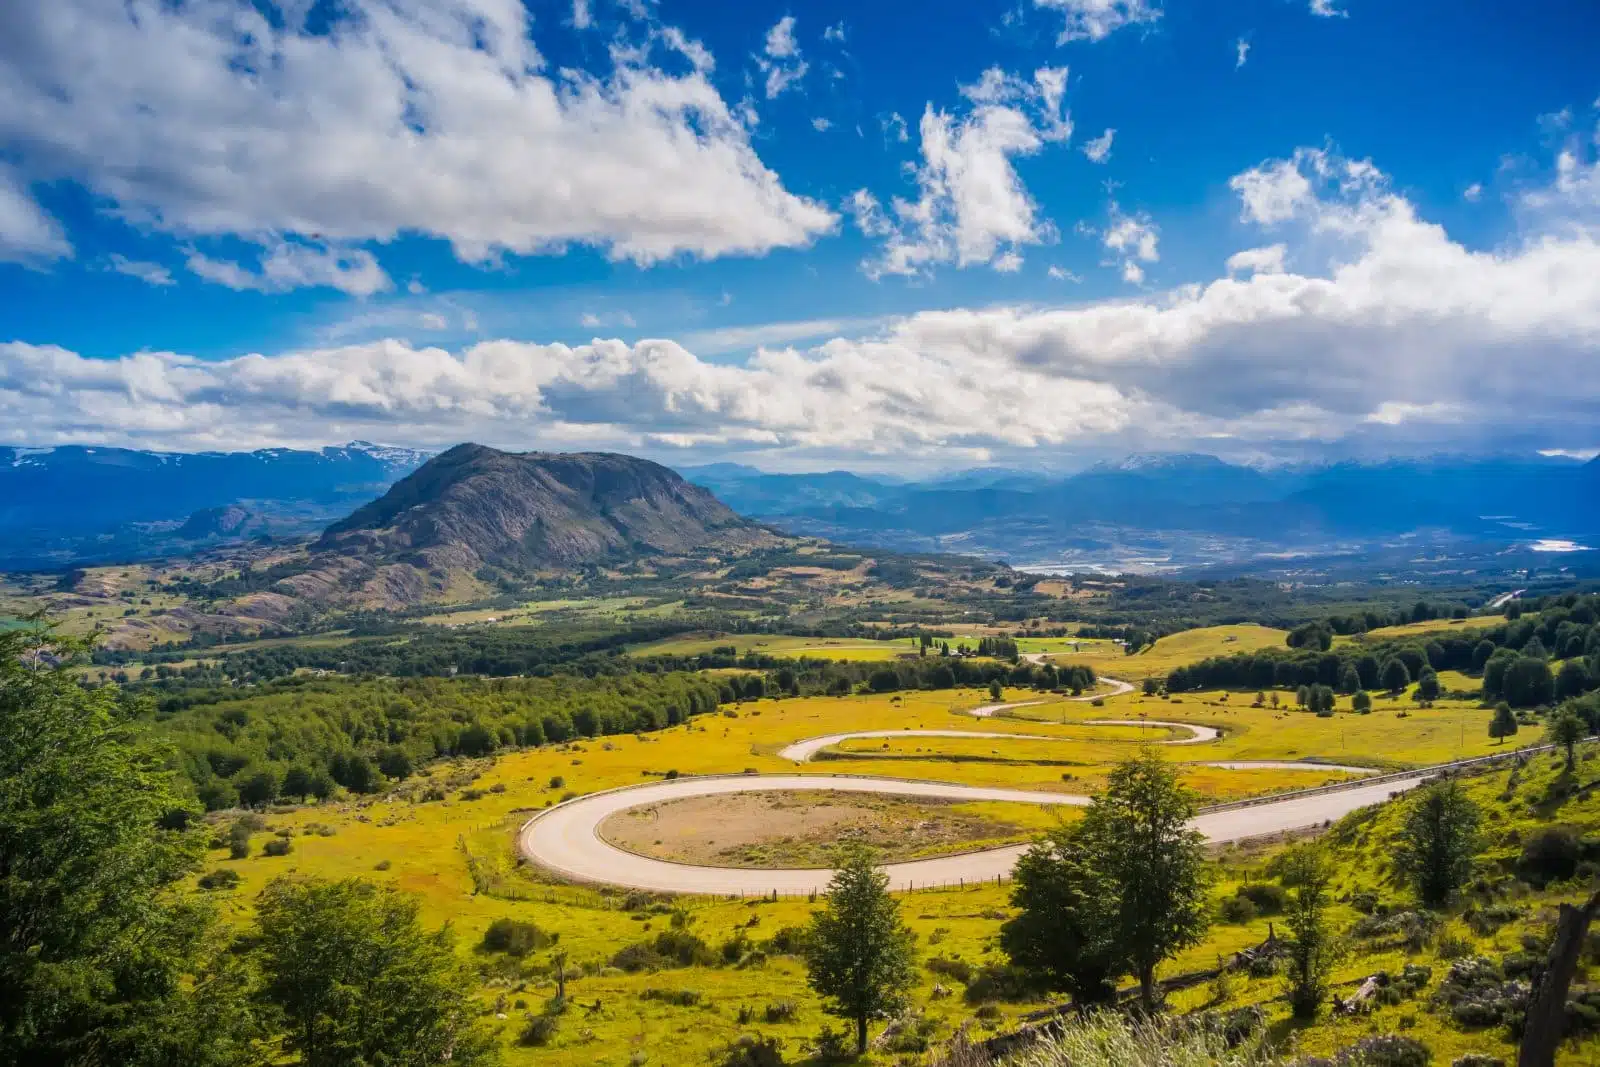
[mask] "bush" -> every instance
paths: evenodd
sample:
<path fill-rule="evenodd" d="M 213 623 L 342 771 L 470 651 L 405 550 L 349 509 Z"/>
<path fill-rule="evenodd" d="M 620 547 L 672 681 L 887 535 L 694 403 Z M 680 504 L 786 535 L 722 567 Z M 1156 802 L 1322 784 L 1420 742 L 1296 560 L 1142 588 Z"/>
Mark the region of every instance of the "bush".
<path fill-rule="evenodd" d="M 1364 1038 L 1339 1053 L 1335 1059 L 1337 1064 L 1353 1067 L 1426 1067 L 1432 1060 L 1431 1050 L 1417 1039 L 1396 1035 L 1383 1035 Z"/>
<path fill-rule="evenodd" d="M 720 1052 L 714 1061 L 718 1067 L 784 1067 L 785 1063 L 782 1053 L 782 1041 L 775 1037 L 756 1035 L 743 1035 Z"/>
<path fill-rule="evenodd" d="M 804 949 L 807 933 L 804 927 L 791 926 L 782 928 L 775 932 L 771 939 L 766 942 L 765 949 L 768 953 L 777 954 L 800 954 Z"/>
<path fill-rule="evenodd" d="M 666 968 L 696 966 L 714 966 L 719 960 L 703 940 L 682 930 L 670 931 L 661 932 L 653 941 L 626 946 L 610 959 L 611 965 L 625 972 L 634 973 L 645 970 L 657 970 Z"/>
<path fill-rule="evenodd" d="M 249 843 L 251 834 L 251 826 L 242 819 L 233 824 L 229 832 L 229 842 L 230 858 L 237 859 L 247 858 L 250 853 Z"/>
<path fill-rule="evenodd" d="M 1219 908 L 1220 917 L 1225 922 L 1239 924 L 1250 922 L 1258 917 L 1258 910 L 1253 901 L 1241 894 L 1237 894 L 1223 900 Z"/>
<path fill-rule="evenodd" d="M 239 885 L 242 879 L 238 872 L 230 868 L 219 868 L 209 872 L 198 879 L 198 887 L 204 890 L 232 889 Z"/>
<path fill-rule="evenodd" d="M 548 788 L 553 790 L 565 788 L 565 780 L 563 776 L 557 775 L 549 778 Z"/>
<path fill-rule="evenodd" d="M 1238 895 L 1249 899 L 1255 906 L 1259 915 L 1275 915 L 1281 913 L 1287 901 L 1287 895 L 1283 886 L 1271 883 L 1259 882 L 1241 886 L 1237 891 Z"/>
<path fill-rule="evenodd" d="M 1551 882 L 1568 880 L 1575 875 L 1583 852 L 1583 843 L 1571 830 L 1563 827 L 1552 827 L 1538 832 L 1527 839 L 1517 863 L 1517 874 L 1535 888 L 1542 889 Z"/>
<path fill-rule="evenodd" d="M 961 960 L 941 956 L 926 958 L 924 965 L 927 970 L 934 974 L 950 978 L 965 985 L 971 980 L 974 970 L 971 964 Z"/>
<path fill-rule="evenodd" d="M 522 957 L 532 951 L 546 947 L 556 939 L 532 923 L 518 921 L 508 918 L 500 918 L 493 921 L 485 932 L 481 944 L 484 950 L 494 952 L 504 952 L 514 957 Z"/>
<path fill-rule="evenodd" d="M 784 1000 L 768 1004 L 765 1008 L 763 1015 L 765 1021 L 769 1024 L 777 1024 L 789 1022 L 796 1018 L 799 1012 L 799 1008 L 795 1001 Z"/>
<path fill-rule="evenodd" d="M 648 988 L 640 993 L 640 999 L 648 1001 L 656 1001 L 682 1007 L 692 1007 L 698 1005 L 701 1001 L 701 994 L 694 990 L 668 990 L 656 988 Z"/>
<path fill-rule="evenodd" d="M 547 1014 L 529 1017 L 518 1039 L 519 1044 L 528 1047 L 542 1047 L 549 1044 L 555 1037 L 559 1027 L 559 1016 Z"/>
<path fill-rule="evenodd" d="M 1451 1067 L 1506 1067 L 1505 1062 L 1502 1058 L 1483 1053 L 1468 1053 L 1452 1061 Z"/>
<path fill-rule="evenodd" d="M 995 964 L 989 964 L 976 971 L 966 985 L 964 998 L 968 1004 L 979 1004 L 992 1001 L 1014 1001 L 1028 999 L 1036 992 L 1026 973 L 1020 968 Z"/>
<path fill-rule="evenodd" d="M 825 1025 L 810 1042 L 810 1050 L 815 1060 L 825 1064 L 840 1063 L 855 1059 L 854 1047 L 849 1034 Z"/>
<path fill-rule="evenodd" d="M 279 857 L 287 855 L 292 851 L 292 843 L 289 839 L 276 837 L 264 843 L 263 850 L 263 856 L 274 857 Z"/>

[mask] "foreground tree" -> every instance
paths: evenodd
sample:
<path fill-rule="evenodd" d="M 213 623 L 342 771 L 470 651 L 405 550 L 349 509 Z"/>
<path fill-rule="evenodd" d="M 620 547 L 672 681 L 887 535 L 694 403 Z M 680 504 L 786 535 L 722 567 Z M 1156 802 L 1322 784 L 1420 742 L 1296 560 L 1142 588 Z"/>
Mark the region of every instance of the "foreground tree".
<path fill-rule="evenodd" d="M 1398 842 L 1397 861 L 1400 869 L 1409 879 L 1420 901 L 1427 907 L 1438 908 L 1446 906 L 1470 877 L 1478 845 L 1479 809 L 1459 783 L 1453 780 L 1444 780 L 1420 788 L 1407 804 Z"/>
<path fill-rule="evenodd" d="M 1315 1018 L 1329 994 L 1329 976 L 1340 955 L 1338 942 L 1328 927 L 1325 913 L 1330 900 L 1335 868 L 1325 849 L 1316 842 L 1294 847 L 1284 856 L 1282 882 L 1293 889 L 1285 913 L 1285 923 L 1291 936 L 1287 970 L 1289 1003 L 1295 1018 L 1306 1020 Z"/>
<path fill-rule="evenodd" d="M 1102 1004 L 1115 998 L 1115 979 L 1128 969 L 1117 938 L 1118 888 L 1100 864 L 1101 845 L 1086 834 L 1081 824 L 1058 830 L 1037 841 L 1020 859 L 1015 869 L 1012 903 L 1020 911 L 1001 927 L 1001 946 L 1013 962 L 1044 988 L 1068 992 L 1079 1005 Z"/>
<path fill-rule="evenodd" d="M 1202 835 L 1188 826 L 1196 811 L 1193 797 L 1179 782 L 1173 770 L 1152 747 L 1112 769 L 1105 792 L 1095 798 L 1082 821 L 1082 832 L 1098 853 L 1097 866 L 1116 891 L 1115 937 L 1140 985 L 1142 1003 L 1147 1012 L 1155 1008 L 1155 969 L 1164 959 L 1201 941 L 1207 922 L 1205 891 L 1207 882 Z"/>
<path fill-rule="evenodd" d="M 805 947 L 809 986 L 827 1001 L 826 1011 L 855 1022 L 858 1055 L 866 1052 L 868 1027 L 871 1017 L 896 1012 L 903 1004 L 906 991 L 916 980 L 911 933 L 900 920 L 898 905 L 888 892 L 888 876 L 878 869 L 870 852 L 862 847 L 849 849 L 830 881 L 826 907 L 813 916 Z"/>
<path fill-rule="evenodd" d="M 430 934 L 418 922 L 416 901 L 403 893 L 356 879 L 335 882 L 281 877 L 268 885 L 258 903 L 258 936 L 264 997 L 283 1015 L 286 1045 L 305 1067 L 342 1067 L 353 1064 L 403 1064 L 410 1067 L 439 1064 L 467 1067 L 498 1062 L 497 1050 L 490 1038 L 475 1028 L 470 991 L 476 983 L 457 958 L 448 926 Z"/>
<path fill-rule="evenodd" d="M 54 663 L 74 646 L 45 632 L 21 630 L 0 634 L 0 1063 L 87 1065 L 238 1062 L 224 1046 L 248 1011 L 220 1010 L 220 1026 L 198 1025 L 199 1000 L 185 994 L 209 938 L 209 915 L 168 892 L 198 862 L 204 843 L 187 828 L 193 805 L 180 791 L 164 751 L 151 744 L 111 687 L 88 692 Z M 213 999 L 234 988 L 200 982 Z"/>

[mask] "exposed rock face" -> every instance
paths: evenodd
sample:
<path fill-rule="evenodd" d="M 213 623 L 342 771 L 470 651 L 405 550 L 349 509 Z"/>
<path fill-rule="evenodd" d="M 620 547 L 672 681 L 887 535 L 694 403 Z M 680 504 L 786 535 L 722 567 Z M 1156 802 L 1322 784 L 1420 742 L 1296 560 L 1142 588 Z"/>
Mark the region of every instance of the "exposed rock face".
<path fill-rule="evenodd" d="M 313 550 L 356 557 L 369 564 L 400 563 L 432 572 L 475 572 L 485 564 L 514 571 L 564 568 L 648 555 L 681 555 L 710 550 L 752 548 L 774 538 L 761 527 L 739 516 L 709 493 L 659 464 L 629 456 L 606 453 L 509 453 L 466 443 L 441 454 L 393 486 L 387 494 L 328 528 Z"/>

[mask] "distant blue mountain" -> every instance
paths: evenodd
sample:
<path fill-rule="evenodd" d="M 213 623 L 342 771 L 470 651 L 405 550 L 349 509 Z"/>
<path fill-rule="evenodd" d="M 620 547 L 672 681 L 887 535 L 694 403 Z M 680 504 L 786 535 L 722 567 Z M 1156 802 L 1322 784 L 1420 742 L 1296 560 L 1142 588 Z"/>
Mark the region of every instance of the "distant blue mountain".
<path fill-rule="evenodd" d="M 177 537 L 177 531 L 261 529 L 260 522 L 186 523 L 194 514 L 243 504 L 252 513 L 279 514 L 278 527 L 290 533 L 320 525 L 374 498 L 429 457 L 423 452 L 356 442 L 314 451 L 267 449 L 248 452 L 171 453 L 84 446 L 33 448 L 0 447 L 0 563 L 139 554 Z"/>
<path fill-rule="evenodd" d="M 1442 530 L 1469 537 L 1591 536 L 1600 531 L 1600 459 L 1584 464 L 1557 458 L 1450 457 L 1266 471 L 1228 463 L 1207 454 L 1138 455 L 1066 476 L 1028 476 L 1012 471 L 986 471 L 923 483 L 888 485 L 845 474 L 781 475 L 727 471 L 703 482 L 733 508 L 796 531 L 906 546 L 983 529 L 986 546 L 1072 536 L 1073 527 L 1091 523 L 1141 531 L 1178 531 L 1280 542 L 1322 538 L 1362 541 L 1420 530 Z"/>

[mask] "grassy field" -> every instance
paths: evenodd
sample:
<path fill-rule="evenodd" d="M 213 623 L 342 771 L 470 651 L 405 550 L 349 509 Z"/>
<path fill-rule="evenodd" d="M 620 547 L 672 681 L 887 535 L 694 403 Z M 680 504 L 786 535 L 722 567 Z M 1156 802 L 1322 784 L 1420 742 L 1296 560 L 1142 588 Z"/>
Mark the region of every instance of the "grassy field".
<path fill-rule="evenodd" d="M 733 647 L 740 653 L 752 652 L 786 658 L 816 658 L 855 661 L 889 661 L 899 657 L 917 655 L 917 642 L 909 638 L 882 640 L 855 638 L 823 638 L 762 635 L 724 635 L 686 634 L 629 648 L 629 654 L 638 656 L 667 655 L 693 656 L 709 653 L 718 648 Z"/>
<path fill-rule="evenodd" d="M 1133 680 L 1163 676 L 1174 669 L 1208 657 L 1284 647 L 1288 632 L 1253 624 L 1241 624 L 1188 630 L 1162 638 L 1142 651 L 1130 656 L 1114 645 L 1103 654 L 1086 657 L 1085 661 L 1098 672 Z"/>
<path fill-rule="evenodd" d="M 428 923 L 449 921 L 488 977 L 484 1008 L 501 1008 L 509 1064 L 633 1064 L 637 1062 L 704 1062 L 710 1050 L 754 1029 L 784 1038 L 791 1057 L 825 1021 L 795 958 L 772 951 L 757 966 L 677 969 L 654 974 L 625 974 L 607 965 L 614 952 L 666 929 L 670 909 L 684 910 L 689 930 L 714 947 L 743 935 L 758 945 L 810 916 L 808 901 L 653 901 L 647 897 L 550 884 L 515 860 L 514 833 L 528 813 L 565 795 L 650 779 L 666 772 L 795 769 L 770 754 L 781 742 L 838 729 L 920 725 L 948 728 L 979 693 L 759 701 L 667 731 L 515 753 L 490 761 L 445 763 L 392 797 L 282 812 L 255 839 L 251 858 L 233 862 L 218 848 L 207 865 L 238 870 L 244 883 L 221 897 L 225 910 L 243 916 L 266 880 L 287 871 L 388 880 L 421 896 Z M 1450 754 L 1451 712 L 1382 712 L 1324 718 L 1220 705 L 1219 699 L 1186 699 L 1182 705 L 1130 695 L 1109 710 L 1067 704 L 1073 714 L 1149 712 L 1225 726 L 1223 741 L 1169 751 L 1176 758 L 1277 758 L 1365 751 L 1396 763 L 1419 763 Z M 999 960 L 994 935 L 1009 911 L 1006 888 L 978 886 L 960 891 L 927 891 L 901 897 L 922 955 L 978 964 Z M 577 973 L 568 986 L 573 1007 L 546 1049 L 514 1045 L 521 1020 L 553 994 L 548 951 L 517 961 L 473 949 L 489 922 L 501 916 L 530 921 L 556 935 Z M 850 771 L 1040 786 L 1013 764 L 869 760 Z M 1457 1032 L 1411 1006 L 1380 1010 L 1385 1030 L 1407 1013 L 1443 1063 L 1466 1049 L 1505 1049 L 1493 1038 Z M 1262 941 L 1267 919 L 1214 927 L 1203 944 L 1164 966 L 1165 975 L 1211 965 L 1217 956 Z M 951 980 L 925 970 L 914 998 L 947 1034 L 972 1013 L 959 997 L 935 997 L 934 988 Z M 1348 865 L 1341 894 L 1368 885 L 1388 886 L 1381 834 L 1362 834 L 1362 862 Z M 1227 1004 L 1261 1003 L 1285 1034 L 1279 980 L 1239 978 Z M 1298 1037 L 1301 1051 L 1328 1051 L 1367 1032 L 1371 1021 L 1327 1023 Z M 1212 893 L 1221 900 L 1241 877 L 1261 878 L 1262 857 L 1246 849 L 1226 849 L 1227 874 Z M 1351 957 L 1338 976 L 1354 982 L 1380 966 L 1397 969 L 1403 953 L 1390 950 Z M 1496 812 L 1520 824 L 1541 819 L 1530 800 L 1496 801 Z M 1003 821 L 1028 819 L 1015 805 L 961 805 L 976 816 Z M 290 857 L 262 857 L 258 850 L 272 831 L 294 835 Z M 679 1007 L 645 994 L 656 989 L 694 990 L 699 1005 Z M 1006 1005 L 978 1030 L 997 1029 L 1036 1005 Z M 980 728 L 1037 732 L 1041 724 L 993 719 Z M 1059 768 L 1036 768 L 1061 788 L 1089 785 L 1090 768 L 1073 782 L 1059 782 Z M 1532 795 L 1551 774 L 1544 761 L 1517 796 Z M 1177 996 L 1178 1006 L 1198 1006 L 1212 994 L 1204 987 Z M 1509 926 L 1485 941 L 1508 946 L 1523 926 Z M 1503 775 L 1476 788 L 1487 798 L 1501 794 Z M 1097 761 L 1116 743 L 1080 742 Z M 1434 966 L 1436 983 L 1444 968 L 1426 949 L 1412 955 Z M 1040 829 L 1057 816 L 1035 812 L 1029 829 Z M 1027 752 L 1028 742 L 1003 742 L 1012 756 Z M 1220 779 L 1244 780 L 1235 771 L 1212 771 Z M 421 801 L 431 784 L 444 800 Z M 1562 1064 L 1593 1061 L 1568 1055 Z"/>
<path fill-rule="evenodd" d="M 656 779 L 667 773 L 834 771 L 1092 793 L 1110 763 L 1129 751 L 1141 728 L 1083 726 L 1089 718 L 1159 718 L 1219 726 L 1219 742 L 1162 749 L 1170 759 L 1321 759 L 1409 766 L 1495 750 L 1486 734 L 1487 712 L 1461 703 L 1420 711 L 1408 700 L 1382 701 L 1370 716 L 1341 712 L 1326 720 L 1303 712 L 1250 707 L 1248 696 L 1199 693 L 1168 701 L 1129 693 L 1098 706 L 1058 700 L 978 723 L 964 712 L 989 700 L 987 692 L 971 691 L 770 700 L 744 704 L 664 731 L 507 753 L 492 761 L 441 763 L 390 796 L 273 813 L 247 859 L 232 862 L 219 847 L 207 867 L 232 867 L 244 877 L 239 889 L 218 894 L 227 912 L 243 915 L 266 880 L 285 871 L 382 879 L 419 895 L 429 923 L 450 922 L 491 980 L 485 997 L 509 1017 L 501 1024 L 511 1064 L 630 1064 L 635 1053 L 674 1049 L 670 1062 L 704 1062 L 707 1052 L 753 1029 L 783 1037 L 793 1057 L 824 1021 L 797 960 L 773 951 L 759 966 L 697 968 L 631 975 L 607 966 L 615 951 L 666 929 L 669 906 L 639 895 L 551 884 L 516 859 L 514 832 L 527 815 L 565 796 Z M 923 954 L 977 963 L 997 959 L 994 936 L 1007 911 L 1007 890 L 991 886 L 909 894 L 902 905 Z M 551 1045 L 533 1050 L 513 1043 L 522 1018 L 552 994 L 547 951 L 518 962 L 472 950 L 491 920 L 509 915 L 555 933 L 579 975 L 568 984 L 574 1004 Z M 742 934 L 758 944 L 809 916 L 809 902 L 679 900 L 692 931 L 713 947 Z M 847 763 L 822 761 L 799 768 L 775 755 L 789 741 L 832 732 L 902 727 L 1062 734 L 1062 742 L 912 738 L 846 742 Z M 1317 769 L 1249 772 L 1197 767 L 1184 769 L 1184 780 L 1210 799 L 1307 786 L 1332 777 Z M 1052 824 L 1061 814 L 1023 805 L 959 805 L 970 826 L 1004 824 L 1012 828 L 987 840 L 1009 840 Z M 1264 923 L 1214 927 L 1205 944 L 1171 963 L 1166 974 L 1201 966 L 1266 936 Z M 935 998 L 933 988 L 950 980 L 925 972 L 915 1000 L 948 1030 L 971 1014 L 959 997 Z M 277 859 L 260 855 L 261 843 L 274 832 L 291 834 L 293 852 Z M 647 990 L 693 991 L 701 1002 L 688 1008 L 645 997 Z M 766 849 L 754 839 L 750 861 L 792 859 L 804 848 Z M 1033 1005 L 1005 1005 L 988 1026 L 1001 1026 Z M 1235 1001 L 1271 992 L 1263 983 L 1243 983 Z M 1332 1040 L 1321 1028 L 1306 1037 L 1322 1049 Z M 1009 701 L 1037 698 L 1027 691 L 1007 691 Z M 742 1008 L 754 1012 L 754 1022 L 740 1022 Z"/>

